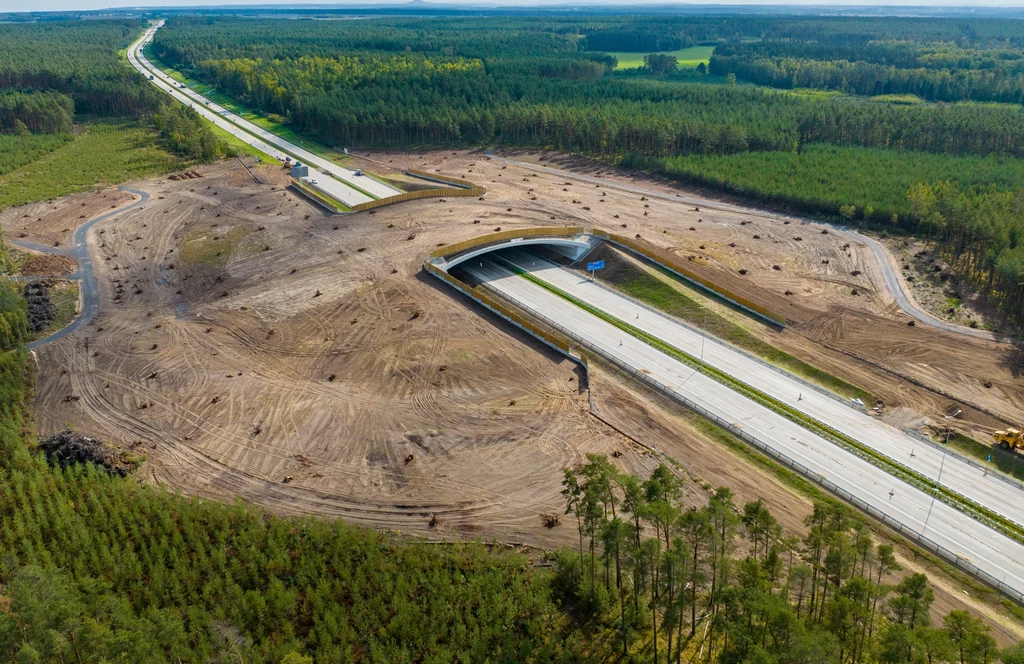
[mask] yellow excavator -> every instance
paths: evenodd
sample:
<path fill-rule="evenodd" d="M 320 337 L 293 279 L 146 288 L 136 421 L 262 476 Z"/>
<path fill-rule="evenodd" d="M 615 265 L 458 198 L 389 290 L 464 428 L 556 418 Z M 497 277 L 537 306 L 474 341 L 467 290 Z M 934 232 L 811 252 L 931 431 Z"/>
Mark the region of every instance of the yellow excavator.
<path fill-rule="evenodd" d="M 1015 450 L 1018 448 L 1024 448 L 1024 433 L 1018 428 L 1009 428 L 1004 430 L 994 431 L 992 435 L 995 442 L 1004 449 L 1011 450 Z"/>

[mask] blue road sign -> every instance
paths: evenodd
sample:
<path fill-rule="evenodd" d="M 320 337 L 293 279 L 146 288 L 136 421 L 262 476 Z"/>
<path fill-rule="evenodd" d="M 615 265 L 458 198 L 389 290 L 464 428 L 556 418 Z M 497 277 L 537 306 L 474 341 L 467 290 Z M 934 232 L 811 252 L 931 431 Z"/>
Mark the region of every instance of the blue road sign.
<path fill-rule="evenodd" d="M 587 265 L 587 270 L 592 272 L 598 269 L 603 269 L 605 266 L 605 260 L 599 260 L 601 261 L 589 262 Z"/>

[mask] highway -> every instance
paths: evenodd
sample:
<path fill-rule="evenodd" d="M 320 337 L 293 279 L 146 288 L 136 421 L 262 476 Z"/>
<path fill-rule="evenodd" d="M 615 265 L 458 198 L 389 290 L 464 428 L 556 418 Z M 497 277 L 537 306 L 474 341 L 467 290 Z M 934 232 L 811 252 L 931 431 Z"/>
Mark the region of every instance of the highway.
<path fill-rule="evenodd" d="M 667 389 L 748 433 L 776 451 L 804 465 L 870 506 L 970 562 L 1018 592 L 1024 591 L 1024 546 L 941 501 L 933 501 L 932 495 L 893 477 L 880 468 L 821 437 L 809 432 L 794 422 L 751 400 L 589 313 L 489 260 L 474 261 L 462 264 L 467 271 L 504 297 L 555 321 L 587 346 L 665 385 Z M 638 313 L 634 304 L 631 315 Z"/>
<path fill-rule="evenodd" d="M 521 249 L 503 251 L 501 255 L 521 269 L 585 302 L 638 328 L 734 377 L 900 463 L 1019 524 L 1024 526 L 1024 492 L 1020 487 L 913 438 L 896 428 L 849 406 L 843 401 L 803 384 L 791 374 L 767 365 L 742 352 L 675 319 L 641 307 L 627 297 Z"/>
<path fill-rule="evenodd" d="M 401 192 L 368 176 L 355 175 L 355 171 L 337 165 L 267 131 L 224 108 L 191 89 L 180 87 L 179 83 L 150 63 L 141 51 L 164 22 L 160 22 L 147 30 L 140 38 L 129 47 L 127 54 L 130 64 L 144 76 L 153 76 L 151 83 L 177 100 L 190 106 L 206 119 L 255 148 L 283 162 L 288 157 L 296 158 L 310 167 L 310 177 L 318 180 L 319 187 L 349 206 L 399 194 Z"/>

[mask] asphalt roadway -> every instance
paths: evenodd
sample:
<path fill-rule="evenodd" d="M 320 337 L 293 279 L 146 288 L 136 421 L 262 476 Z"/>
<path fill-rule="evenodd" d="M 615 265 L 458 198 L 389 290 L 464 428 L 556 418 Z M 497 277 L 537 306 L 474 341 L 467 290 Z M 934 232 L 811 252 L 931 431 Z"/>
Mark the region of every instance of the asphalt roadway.
<path fill-rule="evenodd" d="M 794 422 L 751 400 L 589 313 L 489 260 L 467 262 L 462 266 L 487 285 L 505 297 L 554 321 L 596 351 L 659 382 L 669 390 L 749 434 L 774 450 L 802 464 L 812 472 L 824 477 L 863 502 L 971 563 L 1018 592 L 1024 592 L 1024 546 L 919 489 L 892 476 L 880 468 L 802 427 Z M 636 324 L 637 307 L 633 304 L 630 324 Z M 759 371 L 773 371 L 762 366 Z"/>
<path fill-rule="evenodd" d="M 869 247 L 882 273 L 884 285 L 896 303 L 905 313 L 921 323 L 955 334 L 1004 343 L 1016 343 L 1016 339 L 1003 335 L 997 335 L 984 330 L 965 327 L 939 319 L 921 308 L 916 302 L 897 272 L 894 260 L 886 248 L 876 240 L 849 228 L 816 220 L 771 212 L 697 197 L 674 195 L 661 191 L 618 182 L 614 180 L 601 178 L 502 157 L 493 158 L 537 171 L 592 183 L 611 189 L 617 189 L 668 201 L 712 210 L 716 209 L 804 223 L 812 223 L 828 226 L 841 236 Z"/>
<path fill-rule="evenodd" d="M 934 480 L 1015 522 L 1024 526 L 1024 493 L 1019 484 L 1010 482 L 911 437 L 894 427 L 802 382 L 791 374 L 761 362 L 742 352 L 675 319 L 643 307 L 630 298 L 523 250 L 504 250 L 501 255 L 521 269 L 589 304 L 652 335 L 732 376 L 929 478 Z"/>
<path fill-rule="evenodd" d="M 310 167 L 310 177 L 318 180 L 319 187 L 349 206 L 399 194 L 401 192 L 368 176 L 357 176 L 353 170 L 341 167 L 246 120 L 189 88 L 181 88 L 179 83 L 150 63 L 142 52 L 144 46 L 164 23 L 160 22 L 147 30 L 140 38 L 129 47 L 127 54 L 130 64 L 143 75 L 154 77 L 151 83 L 181 102 L 191 107 L 206 119 L 255 148 L 283 162 L 289 157 L 296 158 Z"/>
<path fill-rule="evenodd" d="M 74 320 L 67 326 L 46 337 L 29 343 L 27 348 L 31 349 L 51 343 L 75 332 L 92 320 L 99 308 L 98 286 L 92 267 L 92 263 L 88 248 L 88 232 L 95 224 L 140 206 L 147 202 L 151 197 L 147 192 L 122 186 L 118 188 L 136 195 L 139 199 L 128 205 L 104 213 L 89 220 L 77 228 L 73 237 L 73 244 L 68 248 L 51 247 L 32 242 L 20 240 L 12 240 L 13 244 L 18 247 L 50 254 L 68 255 L 76 259 L 78 266 L 77 272 L 70 277 L 80 279 L 81 285 L 80 290 L 82 302 L 82 309 Z"/>

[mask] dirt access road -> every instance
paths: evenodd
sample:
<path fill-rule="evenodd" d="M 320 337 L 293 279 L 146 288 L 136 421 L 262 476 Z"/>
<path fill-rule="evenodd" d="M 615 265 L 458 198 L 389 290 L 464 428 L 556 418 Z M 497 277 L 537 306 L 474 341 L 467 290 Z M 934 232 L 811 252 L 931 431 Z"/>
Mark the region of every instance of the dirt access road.
<path fill-rule="evenodd" d="M 939 319 L 920 307 L 896 268 L 896 261 L 883 244 L 868 236 L 847 227 L 829 224 L 841 237 L 850 238 L 867 246 L 873 254 L 889 295 L 902 310 L 917 321 L 947 332 L 1003 343 L 1016 343 L 1013 338 L 955 324 Z M 772 218 L 806 223 L 812 221 L 804 218 L 775 213 L 688 194 L 684 196 L 606 179 L 505 157 L 496 157 L 500 160 L 562 177 L 566 177 L 646 196 L 712 210 L 726 210 L 748 215 L 765 216 Z"/>
<path fill-rule="evenodd" d="M 60 247 L 48 246 L 27 240 L 12 240 L 14 246 L 34 252 L 72 257 L 77 262 L 77 271 L 69 278 L 81 280 L 81 311 L 71 324 L 48 336 L 29 343 L 28 347 L 32 349 L 48 344 L 71 334 L 90 322 L 99 308 L 99 294 L 96 280 L 93 270 L 87 239 L 89 230 L 95 225 L 142 205 L 151 198 L 147 192 L 120 186 L 120 190 L 138 196 L 138 200 L 124 207 L 117 208 L 94 217 L 90 219 L 74 230 L 73 243 L 70 247 Z"/>

